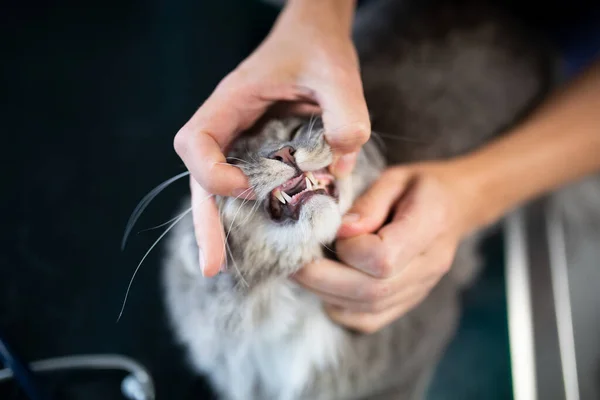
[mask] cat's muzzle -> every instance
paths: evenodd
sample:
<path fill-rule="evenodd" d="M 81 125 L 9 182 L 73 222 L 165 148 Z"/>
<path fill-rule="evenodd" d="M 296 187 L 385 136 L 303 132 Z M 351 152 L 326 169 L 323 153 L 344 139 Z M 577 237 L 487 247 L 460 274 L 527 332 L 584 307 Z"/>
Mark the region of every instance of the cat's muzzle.
<path fill-rule="evenodd" d="M 276 221 L 281 222 L 287 220 L 298 220 L 302 206 L 311 198 L 316 195 L 325 195 L 331 197 L 337 202 L 339 195 L 334 177 L 328 173 L 326 169 L 322 169 L 317 171 L 301 173 L 287 181 L 273 190 L 267 201 L 267 210 L 271 218 Z"/>

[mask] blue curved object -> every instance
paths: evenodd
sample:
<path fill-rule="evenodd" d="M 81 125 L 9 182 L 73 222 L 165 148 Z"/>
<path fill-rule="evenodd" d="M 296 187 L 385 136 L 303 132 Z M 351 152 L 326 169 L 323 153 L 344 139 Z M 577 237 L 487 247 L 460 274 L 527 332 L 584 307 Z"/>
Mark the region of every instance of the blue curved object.
<path fill-rule="evenodd" d="M 33 373 L 28 367 L 26 363 L 21 360 L 11 348 L 8 344 L 4 335 L 0 331 L 0 362 L 12 370 L 15 379 L 30 400 L 42 400 L 46 398 L 42 395 Z"/>

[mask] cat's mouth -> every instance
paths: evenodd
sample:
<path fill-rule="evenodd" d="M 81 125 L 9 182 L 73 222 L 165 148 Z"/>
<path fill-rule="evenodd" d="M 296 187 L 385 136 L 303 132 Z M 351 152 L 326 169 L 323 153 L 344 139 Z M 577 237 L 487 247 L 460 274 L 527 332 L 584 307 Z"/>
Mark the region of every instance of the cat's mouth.
<path fill-rule="evenodd" d="M 288 219 L 298 220 L 302 206 L 307 200 L 316 195 L 326 195 L 331 197 L 337 202 L 339 194 L 334 177 L 328 173 L 326 169 L 315 171 L 302 173 L 292 178 L 272 191 L 267 201 L 267 209 L 271 218 L 276 221 L 282 221 Z"/>

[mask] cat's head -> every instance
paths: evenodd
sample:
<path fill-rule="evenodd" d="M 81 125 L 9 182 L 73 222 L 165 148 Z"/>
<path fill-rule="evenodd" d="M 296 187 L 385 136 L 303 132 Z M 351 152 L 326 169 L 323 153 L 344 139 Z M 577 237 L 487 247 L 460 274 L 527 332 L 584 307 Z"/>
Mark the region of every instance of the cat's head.
<path fill-rule="evenodd" d="M 289 246 L 325 243 L 333 241 L 340 225 L 342 216 L 349 208 L 354 200 L 378 175 L 383 165 L 383 159 L 370 143 L 360 152 L 354 173 L 343 179 L 337 179 L 327 170 L 333 160 L 333 154 L 324 137 L 324 128 L 320 119 L 305 119 L 292 118 L 280 120 L 270 120 L 251 134 L 245 135 L 236 140 L 228 153 L 228 161 L 238 167 L 247 175 L 250 184 L 256 195 L 256 201 L 246 201 L 230 197 L 218 199 L 226 232 L 239 237 L 257 237 L 272 249 L 285 249 Z"/>

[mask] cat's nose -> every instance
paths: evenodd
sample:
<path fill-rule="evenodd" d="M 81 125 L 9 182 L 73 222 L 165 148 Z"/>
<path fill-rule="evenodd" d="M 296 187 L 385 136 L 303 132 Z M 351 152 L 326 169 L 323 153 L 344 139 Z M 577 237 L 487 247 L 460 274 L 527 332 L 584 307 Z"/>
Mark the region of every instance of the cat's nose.
<path fill-rule="evenodd" d="M 293 147 L 288 145 L 283 147 L 276 151 L 270 154 L 269 158 L 280 161 L 293 166 L 295 165 L 295 157 L 294 159 L 295 150 Z"/>

